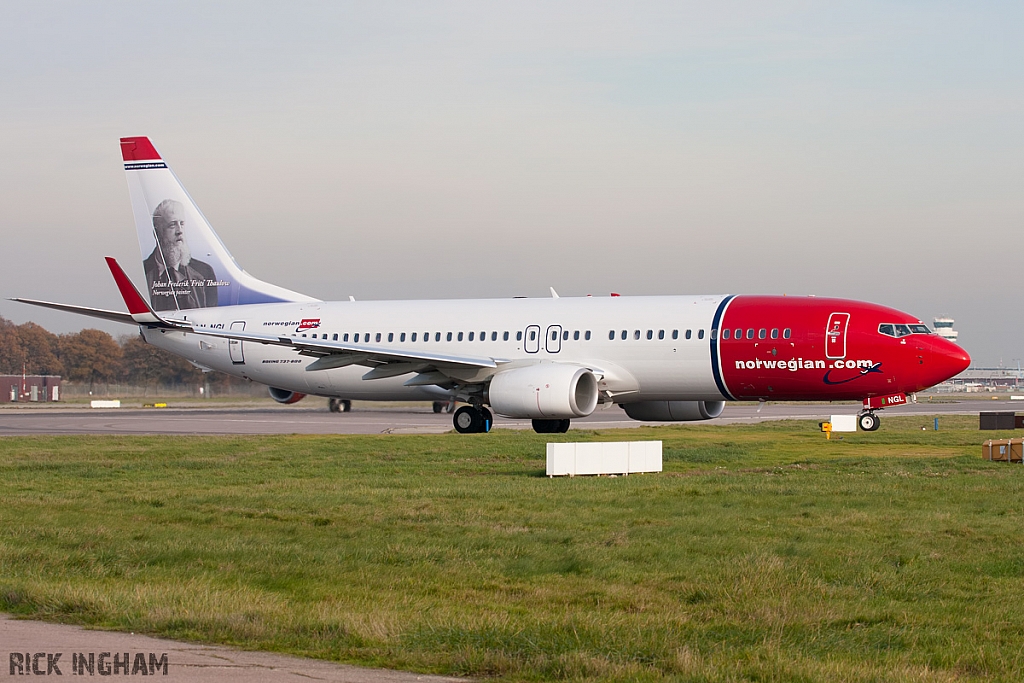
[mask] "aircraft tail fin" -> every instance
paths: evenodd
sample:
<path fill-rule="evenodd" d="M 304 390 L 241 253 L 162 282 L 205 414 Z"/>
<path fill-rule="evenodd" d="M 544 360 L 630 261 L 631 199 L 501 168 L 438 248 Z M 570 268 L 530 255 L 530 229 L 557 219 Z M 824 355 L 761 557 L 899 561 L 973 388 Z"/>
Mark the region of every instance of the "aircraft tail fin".
<path fill-rule="evenodd" d="M 124 164 L 143 262 L 149 298 L 153 311 L 162 311 L 261 303 L 317 301 L 312 298 L 256 279 L 239 266 L 172 171 L 147 137 L 127 137 L 120 140 Z"/>

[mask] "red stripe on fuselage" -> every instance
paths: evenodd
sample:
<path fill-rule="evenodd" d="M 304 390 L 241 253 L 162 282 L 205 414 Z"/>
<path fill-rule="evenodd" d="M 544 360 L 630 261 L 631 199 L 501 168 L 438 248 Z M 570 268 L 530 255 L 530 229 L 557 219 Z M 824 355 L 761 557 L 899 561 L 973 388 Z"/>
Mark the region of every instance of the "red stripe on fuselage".
<path fill-rule="evenodd" d="M 719 355 L 722 376 L 727 389 L 736 399 L 793 400 L 861 400 L 867 397 L 901 392 L 910 393 L 932 386 L 966 369 L 970 357 L 959 347 L 933 334 L 912 334 L 898 339 L 878 333 L 879 323 L 919 324 L 919 319 L 895 309 L 859 301 L 810 297 L 737 296 L 729 305 L 718 330 Z M 832 332 L 831 342 L 826 345 L 827 332 Z M 791 330 L 790 338 L 785 338 L 785 329 Z M 741 339 L 736 339 L 736 330 L 741 331 Z"/>

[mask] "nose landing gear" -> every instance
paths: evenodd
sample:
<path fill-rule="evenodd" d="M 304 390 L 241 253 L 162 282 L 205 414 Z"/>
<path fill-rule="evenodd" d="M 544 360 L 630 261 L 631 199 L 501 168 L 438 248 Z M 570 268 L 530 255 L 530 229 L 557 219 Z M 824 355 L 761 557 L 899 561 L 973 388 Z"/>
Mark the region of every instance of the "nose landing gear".
<path fill-rule="evenodd" d="M 861 430 L 866 431 L 874 431 L 878 429 L 880 425 L 880 419 L 872 412 L 864 412 L 858 418 L 858 424 Z"/>
<path fill-rule="evenodd" d="M 329 412 L 349 412 L 351 409 L 351 401 L 349 400 L 331 398 L 329 401 Z"/>

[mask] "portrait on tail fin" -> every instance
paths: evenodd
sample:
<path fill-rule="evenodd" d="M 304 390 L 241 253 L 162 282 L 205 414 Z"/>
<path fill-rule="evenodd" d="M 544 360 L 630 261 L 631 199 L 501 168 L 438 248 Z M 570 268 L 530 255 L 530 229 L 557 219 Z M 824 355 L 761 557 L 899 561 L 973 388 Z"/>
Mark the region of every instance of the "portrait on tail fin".
<path fill-rule="evenodd" d="M 156 243 L 152 253 L 145 259 L 143 264 L 153 310 L 179 310 L 218 306 L 218 283 L 213 268 L 208 264 L 192 257 L 185 235 L 187 218 L 184 203 L 171 199 L 165 199 L 153 211 L 152 220 Z"/>

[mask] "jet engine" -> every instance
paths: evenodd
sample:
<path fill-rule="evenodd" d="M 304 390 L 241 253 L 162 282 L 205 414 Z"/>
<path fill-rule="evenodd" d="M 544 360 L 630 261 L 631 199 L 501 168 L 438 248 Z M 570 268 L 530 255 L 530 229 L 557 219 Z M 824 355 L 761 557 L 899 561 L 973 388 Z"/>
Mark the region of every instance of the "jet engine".
<path fill-rule="evenodd" d="M 272 387 L 268 387 L 270 396 L 276 401 L 283 404 L 294 404 L 306 396 L 305 394 L 291 391 L 289 390 Z"/>
<path fill-rule="evenodd" d="M 645 401 L 641 402 L 623 404 L 623 408 L 630 418 L 640 421 L 696 421 L 717 418 L 724 410 L 725 401 Z"/>
<path fill-rule="evenodd" d="M 540 363 L 536 365 L 507 370 L 494 375 L 488 388 L 488 400 L 492 408 L 501 415 L 514 418 L 557 419 L 584 417 L 593 412 L 598 402 L 598 381 L 590 370 L 581 366 L 556 363 Z"/>

